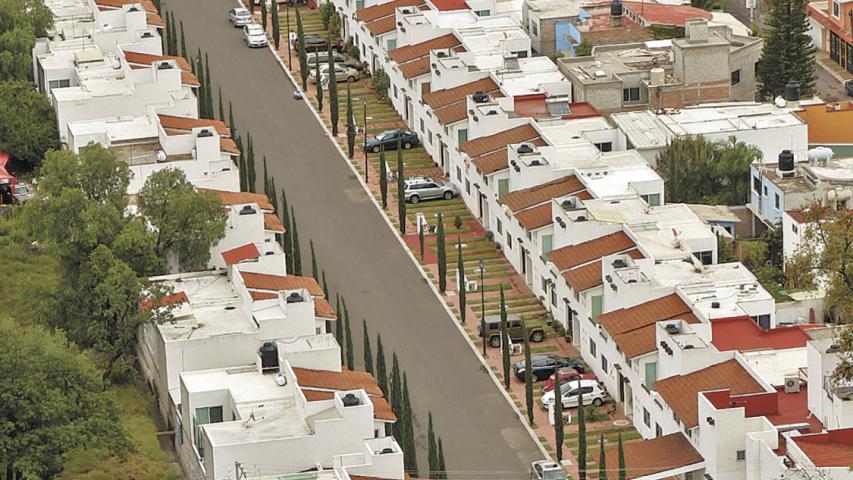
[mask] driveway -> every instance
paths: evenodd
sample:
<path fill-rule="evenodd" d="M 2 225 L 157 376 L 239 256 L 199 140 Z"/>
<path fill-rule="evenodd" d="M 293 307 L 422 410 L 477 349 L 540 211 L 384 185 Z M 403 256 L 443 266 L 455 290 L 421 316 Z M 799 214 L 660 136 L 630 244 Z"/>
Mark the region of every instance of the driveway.
<path fill-rule="evenodd" d="M 230 100 L 233 104 L 236 126 L 243 137 L 250 131 L 256 152 L 258 187 L 262 186 L 262 159 L 264 154 L 278 186 L 286 189 L 288 200 L 295 208 L 305 268 L 310 275 L 309 239 L 313 240 L 321 270 L 325 270 L 331 291 L 344 293 L 350 311 L 357 363 L 361 364 L 362 318 L 366 318 L 372 339 L 381 331 L 390 367 L 391 352 L 395 350 L 408 379 L 416 420 L 419 468 L 426 472 L 426 416 L 432 410 L 437 432 L 442 438 L 450 478 L 523 478 L 530 461 L 541 458 L 541 453 L 448 315 L 335 148 L 305 104 L 292 98 L 293 88 L 268 49 L 249 50 L 243 44 L 239 30 L 229 26 L 225 12 L 236 4 L 228 0 L 172 0 L 162 6 L 182 22 L 190 53 L 201 49 L 209 55 L 215 93 L 221 85 L 226 111 Z"/>

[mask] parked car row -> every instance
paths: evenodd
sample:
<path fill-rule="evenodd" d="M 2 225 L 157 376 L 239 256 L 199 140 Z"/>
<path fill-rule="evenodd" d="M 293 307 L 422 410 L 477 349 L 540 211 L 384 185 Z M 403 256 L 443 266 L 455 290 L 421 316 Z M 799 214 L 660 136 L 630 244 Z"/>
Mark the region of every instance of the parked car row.
<path fill-rule="evenodd" d="M 581 379 L 570 381 L 560 386 L 559 390 L 563 408 L 569 408 L 578 407 L 579 398 L 583 395 L 583 406 L 590 405 L 599 406 L 603 404 L 606 393 L 600 383 L 596 380 Z M 551 391 L 544 393 L 541 399 L 543 408 L 547 409 L 554 404 L 557 388 Z"/>
<path fill-rule="evenodd" d="M 359 77 L 359 73 L 357 70 L 339 65 L 335 65 L 334 68 L 336 83 L 345 82 L 351 83 L 357 81 Z M 319 67 L 321 77 L 323 82 L 328 82 L 330 77 L 328 64 L 321 64 Z M 315 68 L 312 68 L 308 77 L 310 83 L 317 83 L 316 62 L 315 63 Z"/>

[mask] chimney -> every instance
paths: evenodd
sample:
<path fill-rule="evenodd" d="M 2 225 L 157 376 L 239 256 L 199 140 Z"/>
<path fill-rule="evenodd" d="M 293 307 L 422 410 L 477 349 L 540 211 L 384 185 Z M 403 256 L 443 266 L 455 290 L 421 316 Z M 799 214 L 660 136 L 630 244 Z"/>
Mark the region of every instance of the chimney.
<path fill-rule="evenodd" d="M 623 21 L 622 17 L 623 13 L 623 6 L 620 0 L 612 0 L 610 7 L 610 23 L 611 27 L 620 27 L 623 25 Z"/>
<path fill-rule="evenodd" d="M 688 20 L 685 25 L 686 35 L 689 42 L 694 43 L 707 42 L 709 37 L 708 25 L 706 20 L 698 19 Z"/>

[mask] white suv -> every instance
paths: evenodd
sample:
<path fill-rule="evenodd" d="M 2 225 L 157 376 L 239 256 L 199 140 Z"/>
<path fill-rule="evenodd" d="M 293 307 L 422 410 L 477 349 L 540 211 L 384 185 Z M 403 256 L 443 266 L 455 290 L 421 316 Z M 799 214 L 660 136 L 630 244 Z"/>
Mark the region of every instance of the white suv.
<path fill-rule="evenodd" d="M 565 383 L 560 387 L 563 407 L 566 408 L 578 407 L 578 398 L 582 391 L 584 405 L 590 405 L 599 406 L 603 404 L 606 393 L 597 380 L 585 379 L 580 380 L 576 380 Z M 554 403 L 555 392 L 557 388 L 544 394 L 541 400 L 543 405 L 546 409 Z"/>

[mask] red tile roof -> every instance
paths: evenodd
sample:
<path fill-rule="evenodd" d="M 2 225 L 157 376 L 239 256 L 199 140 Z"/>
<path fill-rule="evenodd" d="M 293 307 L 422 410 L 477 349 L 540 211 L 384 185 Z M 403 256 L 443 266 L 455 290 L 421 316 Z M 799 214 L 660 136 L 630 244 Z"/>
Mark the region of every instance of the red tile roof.
<path fill-rule="evenodd" d="M 468 10 L 470 9 L 465 0 L 430 0 L 430 2 L 437 10 L 441 11 L 464 10 Z"/>
<path fill-rule="evenodd" d="M 586 189 L 583 185 L 574 175 L 569 175 L 549 182 L 525 189 L 507 193 L 501 196 L 500 200 L 513 212 L 517 212 L 544 202 L 549 202 L 553 198 L 571 194 L 576 194 Z"/>
<path fill-rule="evenodd" d="M 477 157 L 473 157 L 472 161 L 479 172 L 484 175 L 488 175 L 508 168 L 508 153 L 506 148 Z M 523 143 L 528 143 L 537 146 L 544 146 L 547 144 L 543 139 L 537 137 L 536 139 L 526 141 Z"/>
<path fill-rule="evenodd" d="M 186 71 L 191 71 L 191 67 L 185 58 L 179 56 L 163 55 L 156 55 L 126 51 L 124 54 L 126 62 L 133 65 L 150 65 L 157 61 L 174 60 L 180 69 Z"/>
<path fill-rule="evenodd" d="M 429 106 L 434 110 L 455 103 L 465 100 L 468 96 L 478 92 L 483 92 L 487 93 L 499 90 L 499 86 L 489 77 L 488 77 L 451 88 L 433 91 L 427 94 L 423 95 L 423 103 Z"/>
<path fill-rule="evenodd" d="M 253 301 L 259 301 L 263 300 L 276 299 L 280 296 L 276 293 L 267 292 L 249 291 L 250 295 Z"/>
<path fill-rule="evenodd" d="M 394 31 L 396 30 L 395 16 L 391 15 L 368 23 L 367 22 L 366 27 L 373 36 L 377 36 Z"/>
<path fill-rule="evenodd" d="M 375 378 L 369 373 L 365 372 L 353 371 L 343 367 L 341 372 L 293 368 L 299 386 L 304 389 L 320 389 L 338 391 L 364 389 L 369 395 L 382 396 L 383 392 L 379 387 Z"/>
<path fill-rule="evenodd" d="M 168 129 L 167 134 L 184 134 L 192 131 L 193 128 L 213 127 L 220 136 L 230 136 L 230 130 L 225 123 L 217 120 L 207 119 L 199 119 L 160 114 L 157 114 L 160 124 L 164 129 Z"/>
<path fill-rule="evenodd" d="M 688 305 L 681 300 L 676 294 L 672 294 L 631 307 L 617 310 L 600 315 L 598 319 L 600 325 L 612 335 L 614 341 L 622 352 L 629 358 L 633 358 L 652 352 L 656 350 L 656 322 L 674 319 L 681 319 L 691 324 L 699 323 L 699 319 L 692 313 Z"/>
<path fill-rule="evenodd" d="M 380 4 L 357 10 L 356 15 L 358 20 L 365 22 L 370 22 L 384 17 L 391 16 L 393 17 L 397 8 L 409 6 L 418 6 L 423 4 L 424 0 L 396 0 L 389 2 Z"/>
<path fill-rule="evenodd" d="M 399 66 L 399 68 L 404 78 L 409 79 L 415 78 L 419 76 L 425 75 L 430 72 L 429 57 L 425 56 L 416 60 L 405 63 Z"/>
<path fill-rule="evenodd" d="M 179 291 L 172 294 L 161 296 L 158 307 L 163 306 L 176 305 L 182 303 L 188 303 L 189 300 L 185 292 Z M 154 307 L 157 302 L 153 299 L 141 302 L 139 305 L 140 310 L 148 310 Z"/>
<path fill-rule="evenodd" d="M 783 386 L 777 387 L 776 391 L 734 396 L 728 389 L 701 393 L 714 407 L 720 410 L 738 408 L 743 409 L 743 413 L 746 418 L 765 417 L 771 424 L 779 426 L 801 424 L 806 426 L 796 429 L 801 433 L 818 433 L 823 431 L 823 424 L 809 411 L 807 385 L 802 385 L 799 392 L 786 393 Z"/>
<path fill-rule="evenodd" d="M 698 400 L 697 396 L 699 392 L 724 389 L 730 389 L 733 395 L 739 395 L 763 392 L 763 388 L 736 360 L 732 359 L 686 375 L 679 375 L 656 381 L 654 387 L 675 414 L 688 429 L 698 426 Z"/>
<path fill-rule="evenodd" d="M 248 192 L 234 192 L 201 188 L 197 188 L 197 191 L 211 193 L 217 195 L 224 206 L 228 207 L 236 205 L 250 204 L 254 203 L 258 205 L 260 209 L 266 212 L 273 212 L 274 208 L 265 194 L 261 194 Z"/>
<path fill-rule="evenodd" d="M 845 428 L 816 434 L 791 437 L 788 441 L 795 443 L 812 462 L 815 466 L 824 468 L 833 467 L 843 468 L 853 466 L 853 428 Z"/>
<path fill-rule="evenodd" d="M 285 228 L 280 219 L 276 214 L 272 213 L 264 213 L 264 228 L 265 230 L 283 233 L 286 231 Z"/>
<path fill-rule="evenodd" d="M 550 118 L 554 116 L 547 109 L 546 94 L 536 94 L 534 95 L 518 96 L 514 97 L 514 111 L 517 116 L 536 118 Z M 601 113 L 588 103 L 585 102 L 569 103 L 569 114 L 560 117 L 564 119 L 575 119 L 601 116 Z"/>
<path fill-rule="evenodd" d="M 193 87 L 200 87 L 200 82 L 196 76 L 191 72 L 181 70 L 181 84 L 186 85 Z"/>
<path fill-rule="evenodd" d="M 447 34 L 423 42 L 394 49 L 389 52 L 389 58 L 399 64 L 403 64 L 410 61 L 424 57 L 428 57 L 430 51 L 438 49 L 448 49 L 460 45 L 459 41 L 454 34 Z"/>
<path fill-rule="evenodd" d="M 552 216 L 551 203 L 549 202 L 538 206 L 521 211 L 515 214 L 516 219 L 523 228 L 529 231 L 544 227 L 552 223 Z"/>
<path fill-rule="evenodd" d="M 322 297 L 324 292 L 315 279 L 308 277 L 304 277 L 293 275 L 288 275 L 284 276 L 247 272 L 239 272 L 243 278 L 246 288 L 252 290 L 263 290 L 275 292 L 285 290 L 290 290 L 304 288 L 308 290 L 309 294 L 315 297 Z"/>
<path fill-rule="evenodd" d="M 378 396 L 370 396 L 374 409 L 374 418 L 378 420 L 394 422 L 398 419 L 393 412 L 389 403 L 384 397 Z M 334 397 L 334 392 L 313 390 L 307 389 L 302 389 L 302 392 L 305 396 L 307 401 L 314 401 L 329 400 Z M 350 476 L 351 480 L 358 477 Z M 369 477 L 360 477 L 364 479 Z"/>
<path fill-rule="evenodd" d="M 156 13 L 157 9 L 155 5 L 149 0 L 95 0 L 95 4 L 101 7 L 120 8 L 125 5 L 136 4 L 142 4 L 143 8 L 146 12 L 152 13 Z"/>
<path fill-rule="evenodd" d="M 539 138 L 539 134 L 533 126 L 529 124 L 525 124 L 487 136 L 480 137 L 467 141 L 460 146 L 461 150 L 472 158 L 478 157 L 493 152 L 500 150 L 505 150 L 507 145 L 512 144 L 521 143 Z"/>
<path fill-rule="evenodd" d="M 333 319 L 337 318 L 335 313 L 330 303 L 324 298 L 318 298 L 314 300 L 315 312 L 315 316 L 322 318 Z"/>
<path fill-rule="evenodd" d="M 623 453 L 628 479 L 664 474 L 669 471 L 700 464 L 704 460 L 681 432 L 646 440 L 623 443 Z M 608 478 L 618 478 L 619 470 L 618 448 L 605 448 L 605 456 L 608 474 Z"/>
<path fill-rule="evenodd" d="M 643 20 L 647 23 L 654 25 L 674 26 L 683 27 L 687 20 L 699 18 L 710 20 L 712 17 L 711 13 L 705 10 L 687 5 L 658 4 L 647 2 L 626 1 L 622 3 L 624 8 Z"/>
<path fill-rule="evenodd" d="M 227 265 L 233 265 L 247 259 L 256 259 L 261 255 L 254 243 L 249 243 L 244 245 L 221 253 L 221 254 Z"/>
<path fill-rule="evenodd" d="M 607 235 L 585 242 L 579 244 L 562 247 L 549 252 L 550 261 L 561 271 L 581 265 L 601 258 L 605 256 L 610 255 L 635 248 L 636 245 L 624 232 L 620 231 L 615 233 Z"/>
<path fill-rule="evenodd" d="M 567 281 L 574 291 L 581 292 L 603 284 L 602 275 L 602 267 L 600 259 L 599 261 L 593 261 L 585 265 L 576 267 L 572 269 L 564 271 L 562 274 L 563 278 Z M 625 252 L 634 259 L 640 259 L 645 257 L 638 249 L 633 249 Z"/>
<path fill-rule="evenodd" d="M 220 148 L 221 152 L 233 155 L 239 155 L 240 151 L 236 143 L 231 139 L 227 137 L 221 136 L 220 139 Z"/>
<path fill-rule="evenodd" d="M 805 347 L 808 339 L 805 329 L 824 326 L 819 324 L 801 325 L 764 330 L 748 316 L 711 320 L 712 332 L 712 342 L 719 351 L 728 351 L 735 350 L 742 351 L 771 349 L 776 350 L 799 348 Z"/>

